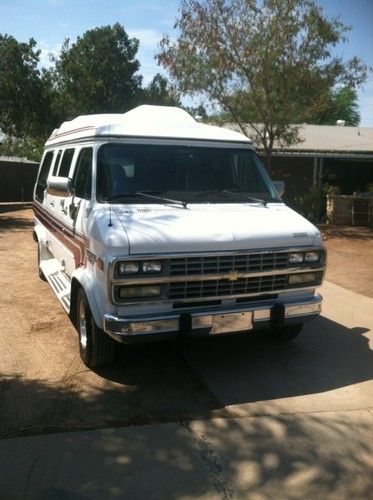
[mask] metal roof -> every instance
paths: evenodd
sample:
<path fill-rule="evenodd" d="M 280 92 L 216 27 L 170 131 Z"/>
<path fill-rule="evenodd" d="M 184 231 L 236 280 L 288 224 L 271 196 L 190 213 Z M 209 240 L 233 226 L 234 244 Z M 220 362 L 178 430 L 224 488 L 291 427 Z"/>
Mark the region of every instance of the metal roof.
<path fill-rule="evenodd" d="M 281 148 L 278 144 L 274 144 L 274 150 L 280 152 L 317 152 L 324 153 L 328 152 L 333 153 L 373 153 L 373 127 L 358 127 L 331 125 L 312 125 L 304 124 L 299 126 L 299 136 L 302 142 Z M 238 126 L 234 124 L 227 124 L 223 127 L 235 130 L 240 130 Z M 254 137 L 255 133 L 248 124 L 246 127 L 248 135 Z M 258 150 L 262 149 L 261 144 L 255 144 Z"/>
<path fill-rule="evenodd" d="M 26 157 L 6 156 L 0 156 L 0 162 L 17 163 L 37 164 L 39 163 L 34 161 L 33 161 L 26 158 Z"/>

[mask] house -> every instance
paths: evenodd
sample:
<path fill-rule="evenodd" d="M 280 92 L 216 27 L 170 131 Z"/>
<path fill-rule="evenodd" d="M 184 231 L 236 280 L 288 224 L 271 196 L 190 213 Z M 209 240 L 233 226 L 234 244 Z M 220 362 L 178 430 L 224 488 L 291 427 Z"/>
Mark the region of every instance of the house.
<path fill-rule="evenodd" d="M 369 183 L 373 183 L 373 128 L 361 127 L 318 125 L 305 125 L 299 127 L 300 142 L 291 146 L 282 148 L 275 144 L 271 167 L 268 169 L 272 179 L 285 181 L 286 189 L 284 200 L 290 205 L 297 207 L 297 198 L 308 192 L 311 186 L 318 183 L 327 183 L 338 188 L 341 195 L 351 195 L 355 192 L 365 192 Z M 227 124 L 226 127 L 238 130 L 236 125 Z M 258 144 L 257 151 L 263 157 L 261 148 Z M 248 127 L 248 134 L 250 137 L 250 128 Z"/>

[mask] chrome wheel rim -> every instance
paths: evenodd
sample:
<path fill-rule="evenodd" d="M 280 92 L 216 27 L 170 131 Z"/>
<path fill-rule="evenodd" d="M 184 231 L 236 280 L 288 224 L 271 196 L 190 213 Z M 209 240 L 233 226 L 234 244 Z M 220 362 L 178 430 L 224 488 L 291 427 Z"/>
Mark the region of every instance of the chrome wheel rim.
<path fill-rule="evenodd" d="M 87 343 L 87 321 L 86 316 L 85 305 L 83 301 L 80 301 L 79 308 L 79 325 L 80 343 L 83 349 L 86 349 Z"/>

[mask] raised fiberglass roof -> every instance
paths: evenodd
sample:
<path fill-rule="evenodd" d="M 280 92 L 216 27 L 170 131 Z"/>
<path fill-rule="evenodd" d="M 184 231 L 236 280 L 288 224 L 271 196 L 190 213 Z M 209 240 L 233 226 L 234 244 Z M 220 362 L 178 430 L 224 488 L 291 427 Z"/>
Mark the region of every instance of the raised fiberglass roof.
<path fill-rule="evenodd" d="M 185 111 L 176 107 L 142 105 L 123 114 L 99 114 L 80 116 L 70 121 L 65 122 L 53 132 L 45 145 L 52 145 L 67 141 L 77 140 L 91 137 L 110 136 L 146 137 L 180 139 L 207 140 L 247 143 L 251 143 L 247 137 L 235 131 L 200 123 Z"/>

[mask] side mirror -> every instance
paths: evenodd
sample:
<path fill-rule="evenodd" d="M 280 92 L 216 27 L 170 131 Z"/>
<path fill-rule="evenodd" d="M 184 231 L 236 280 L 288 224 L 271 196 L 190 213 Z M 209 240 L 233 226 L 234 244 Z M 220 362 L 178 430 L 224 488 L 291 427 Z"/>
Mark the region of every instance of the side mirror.
<path fill-rule="evenodd" d="M 65 197 L 69 195 L 71 191 L 71 179 L 66 177 L 62 177 L 52 176 L 47 181 L 47 190 L 48 194 L 54 195 L 56 196 Z"/>
<path fill-rule="evenodd" d="M 273 181 L 274 186 L 279 196 L 282 197 L 285 192 L 285 183 L 282 181 L 276 180 L 278 181 Z"/>

